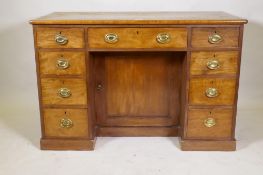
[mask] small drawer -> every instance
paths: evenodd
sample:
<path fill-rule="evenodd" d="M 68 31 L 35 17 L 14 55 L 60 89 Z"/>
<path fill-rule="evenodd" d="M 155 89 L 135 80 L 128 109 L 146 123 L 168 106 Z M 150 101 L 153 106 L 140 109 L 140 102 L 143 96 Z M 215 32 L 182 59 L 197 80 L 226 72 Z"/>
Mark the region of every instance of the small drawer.
<path fill-rule="evenodd" d="M 190 80 L 189 99 L 189 104 L 192 105 L 233 105 L 234 103 L 236 91 L 236 79 L 232 78 L 193 78 Z"/>
<path fill-rule="evenodd" d="M 40 48 L 83 48 L 84 46 L 84 29 L 80 28 L 37 28 L 36 31 L 36 36 L 37 46 Z"/>
<path fill-rule="evenodd" d="M 233 123 L 232 120 L 233 112 L 232 108 L 228 109 L 220 108 L 210 108 L 206 109 L 189 109 L 188 114 L 188 120 L 186 136 L 187 138 L 206 139 L 225 139 L 229 138 L 230 139 L 232 135 L 232 127 Z"/>
<path fill-rule="evenodd" d="M 238 65 L 237 61 L 238 59 L 238 52 L 236 51 L 230 51 L 228 52 L 192 52 L 191 55 L 190 71 L 191 75 L 204 75 L 227 74 L 231 74 L 235 75 L 237 73 Z"/>
<path fill-rule="evenodd" d="M 79 138 L 88 137 L 88 124 L 87 113 L 87 109 L 44 109 L 43 111 L 44 127 L 44 134 L 46 138 L 51 137 L 61 137 L 66 138 L 64 137 L 73 138 L 71 137 Z"/>
<path fill-rule="evenodd" d="M 90 48 L 187 48 L 187 32 L 186 28 L 89 28 L 88 31 L 88 42 Z"/>
<path fill-rule="evenodd" d="M 87 103 L 86 79 L 82 79 L 62 78 L 59 79 L 55 78 L 42 78 L 41 81 L 42 97 L 42 101 L 43 105 L 86 105 Z"/>
<path fill-rule="evenodd" d="M 39 61 L 40 69 L 39 71 L 41 76 L 44 75 L 85 75 L 86 69 L 85 70 L 86 65 L 85 64 L 85 53 L 83 52 L 52 52 L 40 51 L 39 54 Z"/>
<path fill-rule="evenodd" d="M 213 27 L 209 28 L 193 28 L 192 31 L 192 39 L 191 46 L 195 48 L 208 48 L 220 47 L 231 48 L 235 48 L 239 46 L 239 41 L 238 43 L 239 37 L 239 28 L 216 28 Z"/>

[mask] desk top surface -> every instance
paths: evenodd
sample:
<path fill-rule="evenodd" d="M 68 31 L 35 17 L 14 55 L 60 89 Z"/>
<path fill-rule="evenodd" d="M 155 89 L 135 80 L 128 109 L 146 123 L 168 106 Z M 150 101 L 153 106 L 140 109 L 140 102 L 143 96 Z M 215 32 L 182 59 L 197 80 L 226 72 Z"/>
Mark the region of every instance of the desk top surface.
<path fill-rule="evenodd" d="M 199 25 L 212 24 L 216 25 L 227 24 L 243 24 L 247 23 L 247 20 L 229 14 L 224 12 L 55 12 L 50 14 L 30 21 L 31 24 L 62 24 L 60 25 L 67 24 L 125 24 L 129 25 L 134 24 L 147 24 L 152 25 L 158 24 L 181 25 Z"/>

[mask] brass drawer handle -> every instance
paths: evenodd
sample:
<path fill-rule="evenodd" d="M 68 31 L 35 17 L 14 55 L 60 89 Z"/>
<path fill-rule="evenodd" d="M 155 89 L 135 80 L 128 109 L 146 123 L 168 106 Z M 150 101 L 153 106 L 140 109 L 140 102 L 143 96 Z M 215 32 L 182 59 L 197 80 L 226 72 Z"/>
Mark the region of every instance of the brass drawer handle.
<path fill-rule="evenodd" d="M 220 35 L 216 33 L 213 34 L 208 37 L 208 39 L 209 43 L 214 44 L 220 43 L 223 39 L 224 38 Z"/>
<path fill-rule="evenodd" d="M 63 128 L 69 128 L 73 127 L 73 121 L 71 119 L 67 118 L 62 118 L 60 121 L 60 126 Z"/>
<path fill-rule="evenodd" d="M 66 36 L 59 34 L 58 33 L 55 37 L 55 39 L 56 43 L 60 45 L 64 45 L 68 43 L 68 38 Z"/>
<path fill-rule="evenodd" d="M 118 42 L 119 39 L 117 34 L 113 33 L 109 33 L 107 34 L 106 34 L 104 38 L 105 42 L 112 44 Z"/>
<path fill-rule="evenodd" d="M 57 67 L 60 69 L 65 69 L 69 68 L 70 65 L 68 60 L 66 59 L 61 58 L 57 60 Z"/>
<path fill-rule="evenodd" d="M 204 125 L 209 128 L 210 128 L 216 125 L 216 122 L 214 118 L 208 118 L 204 120 Z"/>
<path fill-rule="evenodd" d="M 171 38 L 169 34 L 167 33 L 159 33 L 156 38 L 157 42 L 161 44 L 164 44 L 170 42 Z"/>
<path fill-rule="evenodd" d="M 211 70 L 215 70 L 219 68 L 220 66 L 219 61 L 217 60 L 211 60 L 207 62 L 207 68 Z"/>
<path fill-rule="evenodd" d="M 70 89 L 66 88 L 60 88 L 58 91 L 58 95 L 63 98 L 67 98 L 71 96 L 71 92 Z"/>
<path fill-rule="evenodd" d="M 213 98 L 218 96 L 219 94 L 217 89 L 215 88 L 208 88 L 206 91 L 206 96 L 210 98 Z"/>

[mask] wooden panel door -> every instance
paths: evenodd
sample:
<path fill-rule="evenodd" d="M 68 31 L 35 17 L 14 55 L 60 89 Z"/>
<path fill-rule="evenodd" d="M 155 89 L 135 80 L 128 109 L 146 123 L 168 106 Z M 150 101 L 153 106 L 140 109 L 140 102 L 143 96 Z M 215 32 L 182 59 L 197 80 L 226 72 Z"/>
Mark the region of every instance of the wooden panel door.
<path fill-rule="evenodd" d="M 177 125 L 178 122 L 180 105 L 179 99 L 181 83 L 181 65 L 184 54 L 182 53 L 177 55 L 173 53 L 162 52 L 156 53 L 139 52 L 135 53 L 129 52 L 119 52 L 117 53 L 98 53 L 94 54 L 95 60 L 96 88 L 97 88 L 95 101 L 96 105 L 96 110 L 97 124 L 103 126 L 170 126 Z"/>

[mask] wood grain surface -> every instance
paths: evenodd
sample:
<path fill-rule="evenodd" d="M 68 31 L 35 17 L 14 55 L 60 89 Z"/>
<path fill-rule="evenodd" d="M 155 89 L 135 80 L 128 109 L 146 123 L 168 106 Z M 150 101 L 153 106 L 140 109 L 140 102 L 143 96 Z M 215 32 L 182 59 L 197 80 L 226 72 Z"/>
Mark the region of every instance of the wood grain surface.
<path fill-rule="evenodd" d="M 236 141 L 234 140 L 222 140 L 218 141 L 204 140 L 180 140 L 181 148 L 184 151 L 235 151 L 236 149 Z"/>
<path fill-rule="evenodd" d="M 89 28 L 88 31 L 88 35 L 89 41 L 88 39 L 89 47 L 92 48 L 186 48 L 187 46 L 187 33 L 186 28 Z M 159 33 L 165 33 L 169 34 L 171 38 L 170 42 L 162 44 L 158 43 L 156 39 L 156 38 Z M 104 38 L 105 34 L 113 33 L 118 35 L 119 41 L 115 43 L 109 43 L 105 42 Z"/>
<path fill-rule="evenodd" d="M 234 28 L 228 27 L 230 28 L 218 27 L 210 27 L 204 28 L 206 27 L 198 28 L 199 27 L 195 28 L 196 27 L 192 28 L 192 35 L 191 46 L 195 48 L 225 48 L 235 48 L 239 47 L 239 28 Z M 221 42 L 214 44 L 209 43 L 208 38 L 208 37 L 213 34 L 215 33 L 219 34 L 223 38 Z"/>
<path fill-rule="evenodd" d="M 41 81 L 42 97 L 42 101 L 43 105 L 83 105 L 87 104 L 87 94 L 86 83 L 86 79 L 82 79 L 62 78 L 58 78 L 60 79 L 54 78 L 42 78 Z M 58 95 L 58 90 L 61 88 L 69 88 L 72 94 L 71 96 L 67 98 L 63 98 Z"/>
<path fill-rule="evenodd" d="M 138 52 L 136 53 L 116 53 L 96 55 L 96 70 L 97 74 L 96 81 L 104 87 L 96 93 L 96 107 L 98 123 L 101 125 L 114 126 L 167 126 L 176 125 L 178 121 L 180 105 L 180 96 L 181 66 L 185 54 L 162 53 L 154 53 Z"/>
<path fill-rule="evenodd" d="M 210 139 L 214 140 L 219 139 L 227 139 L 231 138 L 232 125 L 232 121 L 233 109 L 212 108 L 209 108 L 205 109 L 191 109 L 188 111 L 188 115 L 187 136 L 186 138 L 205 139 Z M 209 128 L 204 125 L 204 120 L 208 118 L 212 118 L 215 119 L 216 125 L 212 127 Z"/>
<path fill-rule="evenodd" d="M 40 74 L 41 76 L 46 75 L 75 75 L 86 76 L 85 57 L 85 52 L 71 51 L 72 52 L 67 51 L 63 51 L 59 52 L 55 51 L 39 51 Z M 59 60 L 60 59 L 64 59 L 68 61 L 70 66 L 66 69 L 64 69 L 58 68 L 57 64 L 57 60 Z"/>
<path fill-rule="evenodd" d="M 236 75 L 238 67 L 237 63 L 238 57 L 238 51 L 224 51 L 218 52 L 214 51 L 206 52 L 200 51 L 198 52 L 193 52 L 191 53 L 190 72 L 191 75 L 227 75 L 225 74 L 232 75 Z M 217 60 L 219 63 L 219 68 L 214 70 L 212 70 L 207 67 L 207 63 L 212 60 Z"/>
<path fill-rule="evenodd" d="M 43 110 L 44 122 L 45 129 L 44 127 L 45 134 L 45 138 L 88 138 L 88 126 L 87 113 L 87 109 L 72 109 L 68 108 L 64 109 L 47 109 L 47 108 Z M 73 122 L 73 126 L 70 128 L 64 128 L 60 126 L 61 119 L 65 118 L 63 119 L 69 119 Z"/>
<path fill-rule="evenodd" d="M 94 150 L 95 142 L 95 140 L 81 139 L 43 139 L 42 137 L 40 144 L 41 142 L 41 149 L 44 150 L 55 150 L 59 151 L 70 150 L 85 151 L 89 151 Z"/>
<path fill-rule="evenodd" d="M 236 80 L 233 78 L 193 78 L 190 80 L 189 99 L 189 104 L 192 105 L 233 105 L 234 103 L 235 96 L 236 90 Z M 217 97 L 211 98 L 207 97 L 205 91 L 209 88 L 215 88 L 217 89 L 219 94 Z"/>
<path fill-rule="evenodd" d="M 36 33 L 36 41 L 37 47 L 42 48 L 83 48 L 84 46 L 84 29 L 82 28 L 37 28 Z M 64 45 L 60 45 L 56 43 L 55 38 L 56 34 L 60 34 L 68 38 L 68 43 Z"/>
<path fill-rule="evenodd" d="M 178 24 L 182 25 L 182 24 L 186 25 L 193 24 L 212 24 L 210 25 L 217 24 L 242 24 L 247 23 L 247 19 L 242 19 L 224 12 L 189 12 L 191 11 L 185 12 L 141 12 L 135 11 L 133 12 L 56 12 L 30 21 L 31 24 L 101 24 L 161 24 Z"/>

